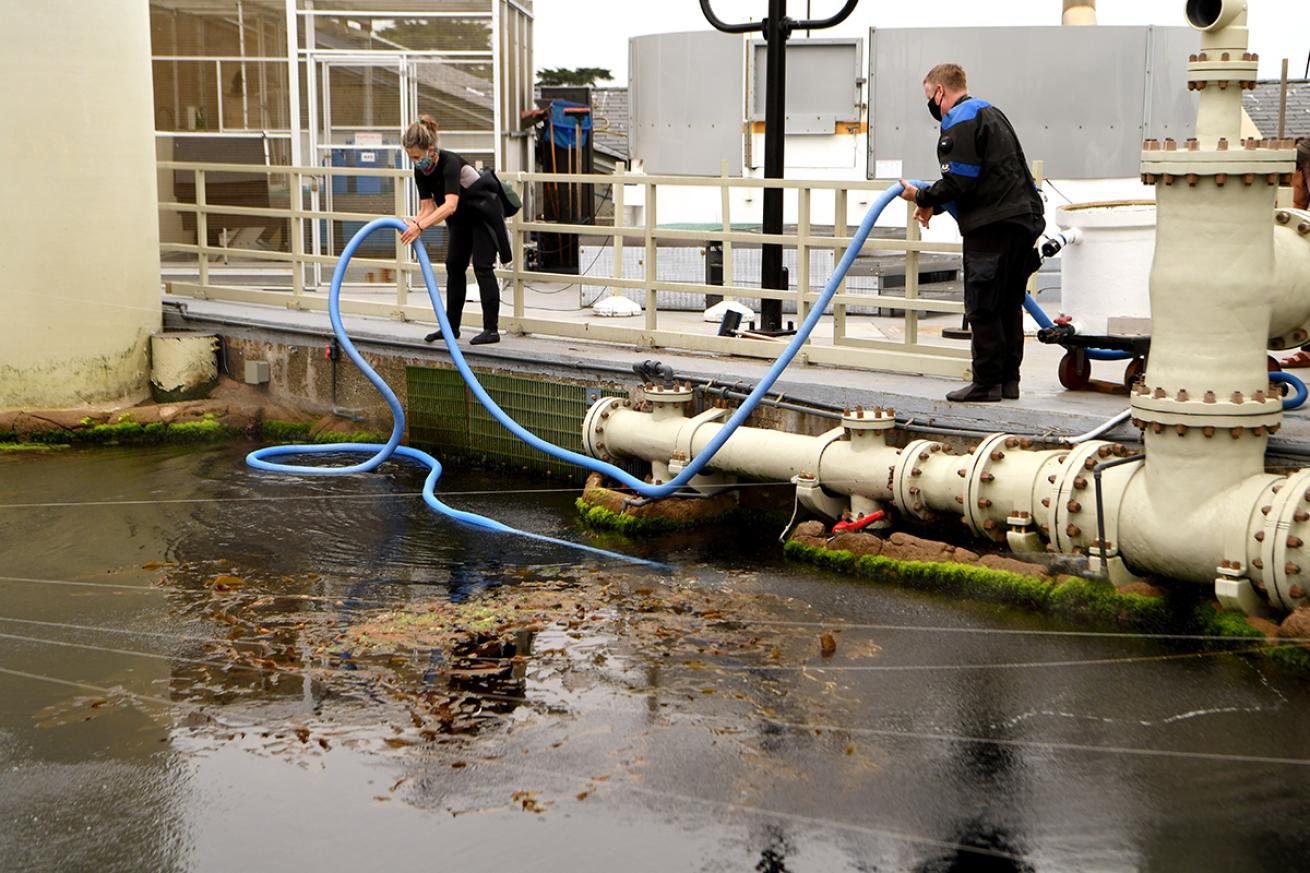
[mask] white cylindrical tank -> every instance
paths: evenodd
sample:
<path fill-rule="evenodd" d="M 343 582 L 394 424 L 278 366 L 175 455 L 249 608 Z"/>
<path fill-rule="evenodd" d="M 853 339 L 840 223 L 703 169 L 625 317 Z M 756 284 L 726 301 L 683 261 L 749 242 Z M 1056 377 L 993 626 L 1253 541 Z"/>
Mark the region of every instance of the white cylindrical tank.
<path fill-rule="evenodd" d="M 157 196 L 148 4 L 44 0 L 38 3 L 0 2 L 0 30 L 7 44 L 0 54 L 0 117 L 5 121 L 0 143 L 0 277 L 0 408 L 48 408 L 139 399 L 148 391 L 148 342 L 161 323 Z"/>
<path fill-rule="evenodd" d="M 1056 210 L 1058 227 L 1078 230 L 1078 242 L 1064 248 L 1061 254 L 1062 312 L 1071 317 L 1080 334 L 1110 335 L 1110 319 L 1134 319 L 1139 321 L 1117 324 L 1114 334 L 1149 333 L 1146 320 L 1150 317 L 1149 280 L 1155 245 L 1156 208 L 1153 201 L 1113 201 L 1067 205 Z"/>

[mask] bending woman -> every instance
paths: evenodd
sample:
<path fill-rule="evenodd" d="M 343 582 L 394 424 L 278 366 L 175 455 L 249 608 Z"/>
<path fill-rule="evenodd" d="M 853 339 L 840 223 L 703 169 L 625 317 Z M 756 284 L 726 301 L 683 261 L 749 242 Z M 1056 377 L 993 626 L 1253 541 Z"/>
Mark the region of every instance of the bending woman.
<path fill-rule="evenodd" d="M 471 260 L 479 288 L 484 330 L 472 339 L 471 345 L 499 342 L 498 323 L 500 288 L 494 273 L 495 260 L 498 252 L 503 263 L 511 263 L 512 255 L 501 200 L 500 184 L 493 173 L 481 174 L 459 154 L 439 148 L 438 126 L 431 116 L 424 114 L 404 132 L 402 146 L 414 164 L 414 176 L 421 203 L 418 215 L 406 220 L 409 227 L 401 237 L 402 243 L 409 244 L 418 239 L 423 230 L 445 221 L 448 230 L 446 310 L 457 340 L 466 296 L 466 272 Z M 441 331 L 437 330 L 424 338 L 429 342 L 442 339 Z"/>

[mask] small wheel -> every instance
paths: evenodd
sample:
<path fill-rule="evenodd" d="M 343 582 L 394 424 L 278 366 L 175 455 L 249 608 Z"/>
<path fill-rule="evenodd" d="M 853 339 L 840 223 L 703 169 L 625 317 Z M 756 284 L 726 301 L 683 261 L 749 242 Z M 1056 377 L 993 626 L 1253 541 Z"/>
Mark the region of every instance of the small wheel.
<path fill-rule="evenodd" d="M 1059 381 L 1066 388 L 1072 390 L 1081 390 L 1086 388 L 1090 382 L 1091 374 L 1091 361 L 1085 349 L 1079 348 L 1068 349 L 1061 360 L 1058 371 Z"/>
<path fill-rule="evenodd" d="M 1138 357 L 1134 357 L 1128 364 L 1125 369 L 1123 379 L 1123 383 L 1125 387 L 1131 390 L 1133 386 L 1144 374 L 1146 367 L 1146 362 L 1144 358 Z"/>

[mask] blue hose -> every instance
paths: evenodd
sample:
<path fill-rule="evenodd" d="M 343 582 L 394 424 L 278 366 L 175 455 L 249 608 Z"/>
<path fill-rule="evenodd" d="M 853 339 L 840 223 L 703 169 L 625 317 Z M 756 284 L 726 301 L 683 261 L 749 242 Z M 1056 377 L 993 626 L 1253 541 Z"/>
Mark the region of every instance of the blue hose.
<path fill-rule="evenodd" d="M 1268 373 L 1270 382 L 1289 385 L 1294 391 L 1294 395 L 1283 400 L 1282 407 L 1284 411 L 1295 409 L 1304 404 L 1310 394 L 1305 383 L 1295 375 L 1281 371 Z"/>
<path fill-rule="evenodd" d="M 431 454 L 398 444 L 404 429 L 404 414 L 397 397 L 381 377 L 361 357 L 344 330 L 339 307 L 340 287 L 350 260 L 366 237 L 384 227 L 403 232 L 407 224 L 392 216 L 370 221 L 353 236 L 343 251 L 333 275 L 329 295 L 329 314 L 335 337 L 349 358 L 381 393 L 393 414 L 393 429 L 386 445 L 362 443 L 275 446 L 252 451 L 247 457 L 248 465 L 265 471 L 314 475 L 336 475 L 371 471 L 393 455 L 418 461 L 431 469 L 423 485 L 423 498 L 429 507 L 450 518 L 493 531 L 514 533 L 541 541 L 570 546 L 602 556 L 656 566 L 662 565 L 614 552 L 518 530 L 484 516 L 454 509 L 435 498 L 435 488 L 443 467 Z M 551 456 L 617 480 L 647 498 L 670 497 L 698 474 L 765 396 L 810 335 L 885 207 L 903 191 L 898 183 L 889 188 L 870 207 L 828 283 L 797 332 L 773 366 L 707 446 L 671 482 L 653 486 L 615 466 L 542 440 L 509 417 L 487 393 L 467 364 L 438 295 L 437 283 L 426 250 L 417 241 L 414 246 L 430 300 L 455 366 L 476 398 L 504 427 L 527 444 Z M 341 453 L 369 453 L 367 460 L 343 468 L 270 463 L 267 458 L 285 455 Z"/>

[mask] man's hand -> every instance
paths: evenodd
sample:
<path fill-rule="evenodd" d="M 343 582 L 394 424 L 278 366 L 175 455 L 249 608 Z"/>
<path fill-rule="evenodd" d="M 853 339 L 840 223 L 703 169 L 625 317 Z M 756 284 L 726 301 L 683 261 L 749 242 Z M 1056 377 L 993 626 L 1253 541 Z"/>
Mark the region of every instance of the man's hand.
<path fill-rule="evenodd" d="M 933 209 L 930 207 L 924 207 L 920 206 L 915 209 L 913 217 L 923 228 L 927 229 L 933 214 Z"/>
<path fill-rule="evenodd" d="M 912 203 L 914 202 L 919 189 L 903 178 L 898 181 L 903 189 L 899 196 L 900 198 Z"/>
<path fill-rule="evenodd" d="M 408 226 L 406 230 L 400 237 L 402 243 L 408 245 L 417 240 L 421 234 L 422 230 L 418 224 L 411 219 L 407 221 Z"/>

